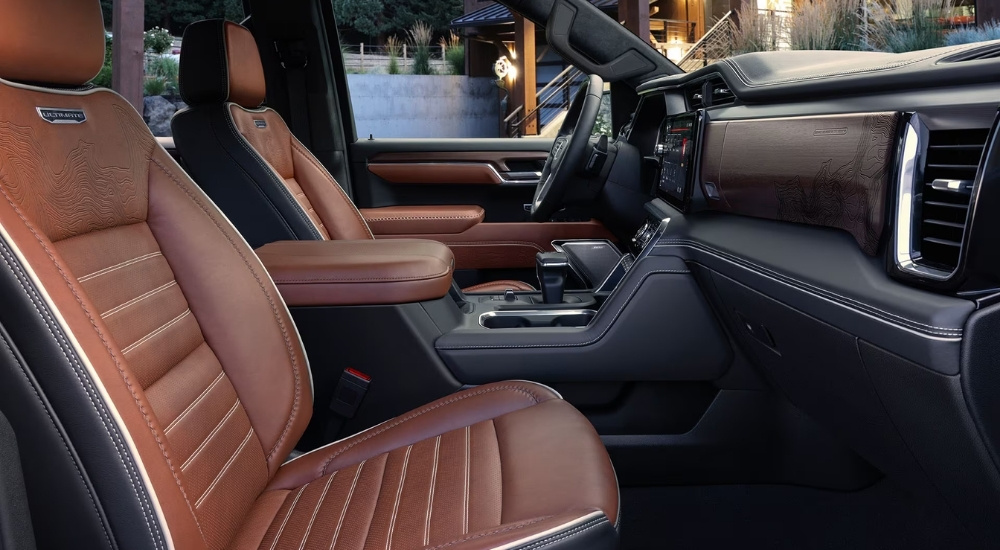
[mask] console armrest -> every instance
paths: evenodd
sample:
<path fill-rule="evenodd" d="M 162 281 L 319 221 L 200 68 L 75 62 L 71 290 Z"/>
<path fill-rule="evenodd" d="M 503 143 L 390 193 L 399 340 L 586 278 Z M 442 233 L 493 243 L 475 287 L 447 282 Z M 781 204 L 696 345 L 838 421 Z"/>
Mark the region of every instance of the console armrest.
<path fill-rule="evenodd" d="M 442 206 L 400 206 L 365 209 L 360 211 L 372 231 L 376 235 L 412 235 L 435 234 L 456 234 L 461 233 L 482 222 L 485 216 L 484 209 L 478 206 L 446 205 Z"/>
<path fill-rule="evenodd" d="M 284 241 L 267 244 L 256 251 L 289 306 L 383 305 L 416 302 L 438 299 L 447 295 L 451 287 L 454 264 L 453 254 L 446 245 L 434 241 L 402 239 L 388 240 L 342 241 Z"/>

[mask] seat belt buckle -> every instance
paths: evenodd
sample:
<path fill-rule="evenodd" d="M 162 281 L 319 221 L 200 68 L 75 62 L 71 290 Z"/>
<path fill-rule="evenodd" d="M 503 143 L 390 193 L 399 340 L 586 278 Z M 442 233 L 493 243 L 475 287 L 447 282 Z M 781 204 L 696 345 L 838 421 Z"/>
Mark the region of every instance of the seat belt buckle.
<path fill-rule="evenodd" d="M 354 418 L 368 390 L 371 380 L 371 376 L 352 368 L 347 368 L 343 372 L 335 390 L 329 408 L 333 412 L 345 418 Z"/>
<path fill-rule="evenodd" d="M 275 51 L 279 59 L 280 65 L 287 70 L 304 69 L 308 64 L 308 56 L 305 45 L 302 41 L 275 41 L 274 44 Z"/>

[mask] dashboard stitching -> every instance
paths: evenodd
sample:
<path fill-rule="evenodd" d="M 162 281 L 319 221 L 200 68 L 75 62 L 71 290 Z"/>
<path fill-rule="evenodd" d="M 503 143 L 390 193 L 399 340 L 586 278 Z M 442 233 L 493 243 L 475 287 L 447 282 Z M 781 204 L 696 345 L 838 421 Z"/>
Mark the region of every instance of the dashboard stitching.
<path fill-rule="evenodd" d="M 627 307 L 643 284 L 647 279 L 653 275 L 660 274 L 690 274 L 690 270 L 653 270 L 648 272 L 639 280 L 631 291 L 629 295 L 613 316 L 608 324 L 599 335 L 590 340 L 578 343 L 556 344 L 535 344 L 513 345 L 483 345 L 461 346 L 442 346 L 437 349 L 445 350 L 476 349 L 505 349 L 528 348 L 556 348 L 581 347 L 593 344 L 600 340 L 608 333 L 623 310 Z"/>
<path fill-rule="evenodd" d="M 816 287 L 805 282 L 779 273 L 746 259 L 735 256 L 698 242 L 674 239 L 661 241 L 654 247 L 659 248 L 669 248 L 677 246 L 687 246 L 693 248 L 700 248 L 730 262 L 738 264 L 746 264 L 755 268 L 764 274 L 797 287 L 808 292 L 840 302 L 842 305 L 856 309 L 864 313 L 869 313 L 891 323 L 898 323 L 908 328 L 936 336 L 951 337 L 961 337 L 964 329 L 934 326 L 909 319 L 857 301 L 837 293 Z"/>
<path fill-rule="evenodd" d="M 943 53 L 938 51 L 931 55 L 877 66 L 845 71 L 840 71 L 820 74 L 807 77 L 795 77 L 773 80 L 763 80 L 755 83 L 733 59 L 724 59 L 725 63 L 732 68 L 741 81 L 749 87 L 760 87 L 778 84 L 814 81 L 841 76 L 847 76 L 900 68 L 938 57 L 945 54 L 952 55 L 971 49 L 971 46 L 961 46 Z"/>

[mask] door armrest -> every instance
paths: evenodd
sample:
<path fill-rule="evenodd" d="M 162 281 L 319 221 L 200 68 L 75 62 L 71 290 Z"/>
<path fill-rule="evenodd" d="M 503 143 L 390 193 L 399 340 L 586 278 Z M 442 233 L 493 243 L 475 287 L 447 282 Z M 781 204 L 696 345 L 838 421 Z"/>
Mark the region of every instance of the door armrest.
<path fill-rule="evenodd" d="M 485 213 L 482 207 L 471 205 L 445 205 L 441 206 L 399 206 L 365 209 L 359 210 L 375 235 L 414 235 L 437 234 L 456 234 L 461 233 L 484 221 Z"/>

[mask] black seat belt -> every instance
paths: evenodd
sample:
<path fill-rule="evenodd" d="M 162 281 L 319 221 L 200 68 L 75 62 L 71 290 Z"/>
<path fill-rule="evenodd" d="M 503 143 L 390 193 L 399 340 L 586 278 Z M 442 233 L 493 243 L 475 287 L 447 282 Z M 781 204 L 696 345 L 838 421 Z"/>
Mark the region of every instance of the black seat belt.
<path fill-rule="evenodd" d="M 304 40 L 288 40 L 286 41 L 275 41 L 274 45 L 281 65 L 285 70 L 292 130 L 295 135 L 307 148 L 311 146 L 309 116 L 309 99 L 306 82 L 306 68 L 308 64 L 308 56 Z"/>

